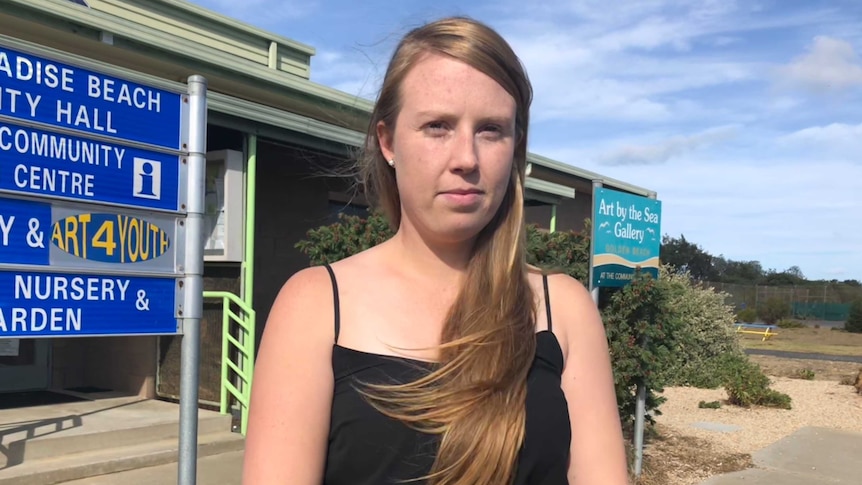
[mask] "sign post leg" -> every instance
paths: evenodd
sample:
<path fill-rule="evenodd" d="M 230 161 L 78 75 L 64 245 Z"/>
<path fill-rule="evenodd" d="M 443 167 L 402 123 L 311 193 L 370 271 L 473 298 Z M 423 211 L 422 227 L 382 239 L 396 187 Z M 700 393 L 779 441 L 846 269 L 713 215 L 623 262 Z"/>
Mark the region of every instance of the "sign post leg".
<path fill-rule="evenodd" d="M 635 448 L 635 476 L 640 477 L 642 472 L 643 461 L 644 441 L 645 410 L 646 402 L 646 387 L 642 379 L 637 382 L 637 393 L 634 442 Z"/>
<path fill-rule="evenodd" d="M 190 76 L 189 81 L 189 101 L 188 186 L 188 200 L 186 224 L 186 262 L 184 284 L 183 331 L 181 354 L 180 411 L 178 485 L 196 485 L 197 457 L 199 377 L 200 333 L 203 301 L 203 272 L 204 198 L 207 107 L 206 98 L 206 80 L 200 76 Z"/>

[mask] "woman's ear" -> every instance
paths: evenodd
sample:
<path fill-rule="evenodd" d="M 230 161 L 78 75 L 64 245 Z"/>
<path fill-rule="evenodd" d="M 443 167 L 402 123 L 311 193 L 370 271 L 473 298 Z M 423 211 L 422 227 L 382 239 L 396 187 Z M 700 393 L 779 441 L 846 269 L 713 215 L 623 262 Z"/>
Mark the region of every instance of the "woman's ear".
<path fill-rule="evenodd" d="M 392 134 L 390 130 L 383 121 L 379 121 L 376 126 L 376 130 L 379 147 L 386 161 L 395 159 Z"/>

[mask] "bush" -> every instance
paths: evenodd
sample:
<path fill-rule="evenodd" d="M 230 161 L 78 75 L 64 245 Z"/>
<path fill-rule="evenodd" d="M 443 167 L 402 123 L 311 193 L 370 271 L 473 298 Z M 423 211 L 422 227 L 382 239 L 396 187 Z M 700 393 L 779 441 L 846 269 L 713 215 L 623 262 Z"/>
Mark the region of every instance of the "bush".
<path fill-rule="evenodd" d="M 789 317 L 791 313 L 791 307 L 789 303 L 779 298 L 773 298 L 775 297 L 767 299 L 758 309 L 758 315 L 762 321 L 768 324 L 774 324 L 783 318 Z"/>
<path fill-rule="evenodd" d="M 805 380 L 814 380 L 816 375 L 812 369 L 807 368 L 803 369 L 799 369 L 797 372 L 795 377 Z"/>
<path fill-rule="evenodd" d="M 705 402 L 707 401 L 700 401 L 698 405 L 699 409 L 717 409 L 721 408 L 721 402 L 719 401 Z"/>
<path fill-rule="evenodd" d="M 662 392 L 667 382 L 667 370 L 677 359 L 673 352 L 678 321 L 668 318 L 666 295 L 648 274 L 636 274 L 631 283 L 612 294 L 607 305 L 602 312 L 602 318 L 605 324 L 613 367 L 617 400 L 624 430 L 630 429 L 635 415 L 636 405 L 636 385 L 642 381 L 647 388 L 646 410 L 660 416 L 659 406 L 666 400 L 657 394 Z M 652 417 L 648 414 L 648 422 L 653 423 Z"/>
<path fill-rule="evenodd" d="M 334 262 L 375 246 L 389 239 L 393 234 L 385 218 L 381 215 L 375 213 L 364 219 L 357 216 L 339 214 L 339 222 L 309 230 L 306 234 L 307 239 L 299 242 L 294 246 L 308 257 L 312 266 Z"/>
<path fill-rule="evenodd" d="M 672 351 L 674 357 L 664 370 L 668 385 L 704 388 L 716 388 L 722 385 L 720 377 L 715 371 L 715 360 L 721 356 L 743 354 L 732 325 L 736 320 L 732 308 L 724 303 L 727 295 L 716 291 L 712 288 L 693 282 L 688 274 L 670 272 L 666 267 L 661 269 L 658 282 L 659 290 L 665 293 L 667 298 L 666 317 L 677 322 Z"/>
<path fill-rule="evenodd" d="M 728 356 L 723 359 L 719 367 L 727 394 L 729 403 L 744 407 L 749 407 L 753 405 L 791 409 L 791 398 L 785 394 L 769 389 L 769 379 L 762 371 L 758 365 L 748 360 L 746 356 Z"/>
<path fill-rule="evenodd" d="M 556 232 L 552 233 L 538 229 L 535 225 L 528 225 L 527 230 L 527 263 L 545 269 L 562 271 L 589 287 L 588 279 L 590 251 L 589 222 L 583 232 Z"/>
<path fill-rule="evenodd" d="M 746 308 L 741 310 L 737 314 L 737 319 L 736 317 L 737 322 L 748 323 L 752 323 L 756 322 L 757 318 L 757 310 L 753 308 Z"/>
<path fill-rule="evenodd" d="M 850 332 L 858 333 L 862 333 L 862 299 L 857 299 L 851 304 L 848 319 L 845 324 L 845 329 Z"/>

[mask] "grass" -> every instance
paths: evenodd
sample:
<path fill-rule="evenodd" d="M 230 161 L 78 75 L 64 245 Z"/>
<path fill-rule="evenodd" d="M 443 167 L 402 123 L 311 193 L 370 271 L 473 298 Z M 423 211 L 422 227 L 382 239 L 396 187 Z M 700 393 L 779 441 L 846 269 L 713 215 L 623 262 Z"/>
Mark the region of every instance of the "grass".
<path fill-rule="evenodd" d="M 762 342 L 760 336 L 740 334 L 740 342 L 744 348 L 794 352 L 818 353 L 831 355 L 852 356 L 862 356 L 862 334 L 849 333 L 843 330 L 835 330 L 828 328 L 817 328 L 806 327 L 800 328 L 778 329 L 778 335 Z"/>

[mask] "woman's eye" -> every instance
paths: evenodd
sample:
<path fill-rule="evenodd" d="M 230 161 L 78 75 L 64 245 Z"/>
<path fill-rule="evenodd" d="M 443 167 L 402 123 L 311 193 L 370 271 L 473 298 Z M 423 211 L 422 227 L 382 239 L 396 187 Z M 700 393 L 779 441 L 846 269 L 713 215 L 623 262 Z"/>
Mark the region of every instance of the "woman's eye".
<path fill-rule="evenodd" d="M 427 132 L 433 135 L 441 135 L 445 133 L 446 129 L 445 123 L 441 122 L 431 122 L 427 124 L 426 123 L 425 128 Z"/>
<path fill-rule="evenodd" d="M 485 136 L 494 137 L 500 137 L 503 132 L 500 126 L 494 125 L 488 125 L 483 127 L 479 132 Z"/>

